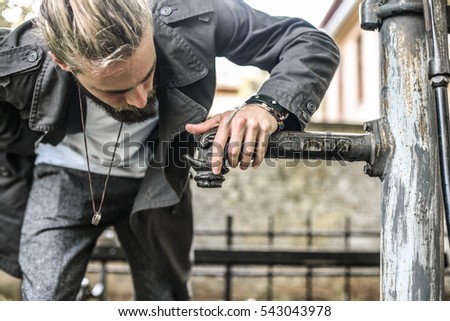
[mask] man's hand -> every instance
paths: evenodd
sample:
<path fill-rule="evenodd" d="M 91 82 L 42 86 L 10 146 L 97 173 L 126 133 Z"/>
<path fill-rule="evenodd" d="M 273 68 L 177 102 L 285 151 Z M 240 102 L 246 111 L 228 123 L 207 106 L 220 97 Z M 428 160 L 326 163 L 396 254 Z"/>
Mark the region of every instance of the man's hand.
<path fill-rule="evenodd" d="M 278 127 L 276 119 L 267 111 L 257 105 L 250 104 L 237 110 L 232 110 L 216 115 L 202 123 L 198 124 L 186 124 L 186 130 L 192 134 L 203 134 L 213 129 L 217 128 L 217 132 L 213 143 L 212 170 L 215 175 L 220 174 L 222 168 L 222 164 L 224 152 L 228 152 L 228 161 L 231 167 L 236 168 L 239 164 L 241 169 L 246 170 L 250 165 L 254 168 L 258 167 L 262 162 L 267 149 L 270 135 L 276 131 Z M 229 139 L 228 150 L 224 151 L 226 145 Z M 242 157 L 239 161 L 239 159 L 242 151 Z"/>

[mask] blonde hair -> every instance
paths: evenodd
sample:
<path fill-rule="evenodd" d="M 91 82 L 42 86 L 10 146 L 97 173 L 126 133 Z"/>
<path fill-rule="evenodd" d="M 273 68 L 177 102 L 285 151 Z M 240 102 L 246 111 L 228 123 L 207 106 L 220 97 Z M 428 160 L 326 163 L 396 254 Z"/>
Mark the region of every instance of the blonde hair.
<path fill-rule="evenodd" d="M 43 0 L 40 7 L 40 11 L 36 20 L 37 24 L 45 39 L 52 54 L 69 68 L 73 72 L 78 72 L 82 69 L 89 67 L 94 70 L 100 70 L 120 61 L 124 61 L 132 55 L 140 44 L 144 34 L 148 31 L 153 33 L 153 22 L 152 13 L 146 0 Z"/>

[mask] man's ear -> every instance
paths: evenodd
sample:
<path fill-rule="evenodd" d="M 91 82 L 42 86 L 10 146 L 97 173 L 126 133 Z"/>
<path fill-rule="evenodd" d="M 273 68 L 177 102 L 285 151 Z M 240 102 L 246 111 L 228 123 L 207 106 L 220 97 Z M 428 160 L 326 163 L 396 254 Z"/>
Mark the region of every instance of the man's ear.
<path fill-rule="evenodd" d="M 48 51 L 48 53 L 51 57 L 54 63 L 58 65 L 61 69 L 65 71 L 70 72 L 70 68 L 58 58 L 50 51 Z"/>

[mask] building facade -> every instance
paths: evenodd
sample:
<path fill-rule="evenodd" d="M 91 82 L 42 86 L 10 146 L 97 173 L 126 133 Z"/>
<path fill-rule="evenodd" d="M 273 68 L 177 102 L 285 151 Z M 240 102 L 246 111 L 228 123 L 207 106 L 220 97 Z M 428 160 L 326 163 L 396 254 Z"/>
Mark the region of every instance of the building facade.
<path fill-rule="evenodd" d="M 333 80 L 321 106 L 312 119 L 313 123 L 340 124 L 361 124 L 369 120 L 373 120 L 379 118 L 379 48 L 378 33 L 364 31 L 360 28 L 359 15 L 359 7 L 360 1 L 348 0 L 335 0 L 320 26 L 333 37 L 340 48 L 341 54 L 341 62 Z"/>

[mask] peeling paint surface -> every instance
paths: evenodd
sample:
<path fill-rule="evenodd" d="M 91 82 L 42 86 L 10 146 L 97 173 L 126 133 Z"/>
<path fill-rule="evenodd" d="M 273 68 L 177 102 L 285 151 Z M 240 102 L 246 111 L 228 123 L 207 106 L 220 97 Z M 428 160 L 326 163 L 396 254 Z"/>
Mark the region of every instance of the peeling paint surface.
<path fill-rule="evenodd" d="M 442 198 L 440 190 L 440 183 L 435 110 L 427 75 L 428 71 L 426 48 L 425 26 L 422 17 L 418 15 L 402 15 L 385 20 L 380 31 L 382 48 L 381 67 L 381 82 L 382 86 L 381 113 L 386 118 L 392 139 L 395 147 L 391 153 L 383 182 L 381 252 L 383 252 L 381 266 L 382 271 L 381 294 L 382 300 L 441 300 L 443 295 L 443 253 Z"/>

